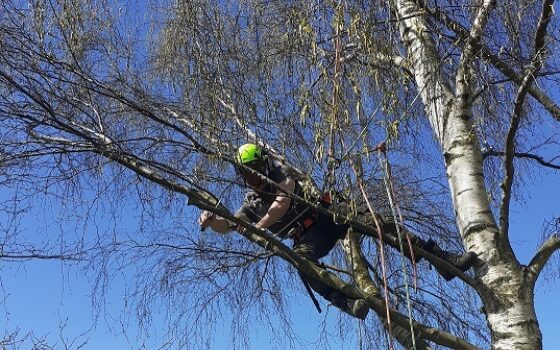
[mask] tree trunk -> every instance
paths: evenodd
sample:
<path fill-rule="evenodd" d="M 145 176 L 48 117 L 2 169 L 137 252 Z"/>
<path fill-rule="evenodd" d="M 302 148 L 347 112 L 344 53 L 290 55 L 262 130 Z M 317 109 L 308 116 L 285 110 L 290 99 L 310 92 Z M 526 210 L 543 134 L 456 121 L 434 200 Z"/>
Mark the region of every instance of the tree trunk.
<path fill-rule="evenodd" d="M 475 269 L 477 280 L 480 284 L 474 286 L 482 299 L 492 339 L 492 350 L 542 350 L 542 339 L 534 308 L 533 288 L 534 284 L 525 271 L 516 260 L 507 240 L 499 236 L 499 230 L 491 210 L 484 181 L 482 156 L 472 121 L 472 107 L 467 96 L 454 96 L 451 92 L 449 83 L 441 72 L 441 60 L 423 13 L 414 1 L 404 0 L 395 0 L 396 10 L 400 19 L 400 29 L 403 42 L 408 51 L 409 59 L 414 70 L 415 80 L 423 102 L 425 111 L 435 134 L 442 147 L 449 184 L 458 226 L 465 248 L 477 254 L 479 261 Z"/>
<path fill-rule="evenodd" d="M 423 16 L 423 12 L 414 1 L 404 0 L 394 0 L 399 20 L 399 28 L 402 40 L 408 52 L 408 58 L 410 61 L 418 91 L 422 100 L 426 114 L 438 140 L 443 139 L 445 124 L 445 120 L 450 111 L 450 103 L 452 95 L 448 82 L 443 75 L 441 68 L 441 61 L 434 42 L 431 33 Z"/>
<path fill-rule="evenodd" d="M 491 294 L 483 294 L 484 309 L 491 332 L 493 350 L 542 350 L 542 336 L 535 313 L 534 304 L 533 283 L 529 280 L 526 270 L 510 264 L 501 264 L 489 267 L 483 279 L 485 283 L 492 292 Z"/>

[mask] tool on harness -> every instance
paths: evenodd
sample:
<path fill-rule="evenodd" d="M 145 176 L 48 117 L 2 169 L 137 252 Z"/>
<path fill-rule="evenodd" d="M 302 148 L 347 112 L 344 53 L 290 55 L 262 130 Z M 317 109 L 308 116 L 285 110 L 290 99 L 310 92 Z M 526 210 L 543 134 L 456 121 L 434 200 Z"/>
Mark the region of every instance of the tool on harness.
<path fill-rule="evenodd" d="M 330 192 L 325 192 L 321 197 L 319 200 L 319 204 L 321 204 L 324 208 L 328 208 L 332 203 L 332 200 Z"/>
<path fill-rule="evenodd" d="M 314 304 L 316 308 L 319 313 L 322 313 L 322 308 L 321 310 L 320 305 L 313 292 L 309 284 L 304 278 L 304 277 L 300 275 L 301 280 Z"/>
<path fill-rule="evenodd" d="M 304 232 L 315 224 L 317 220 L 318 214 L 317 210 L 313 209 L 311 211 L 309 207 L 300 215 L 302 216 L 310 211 L 310 216 L 305 217 L 299 224 L 299 225 L 290 231 L 290 235 L 294 241 L 294 245 L 297 245 L 303 236 Z M 300 275 L 302 282 L 315 306 L 318 312 L 322 313 L 321 307 L 310 286 L 308 282 L 304 277 Z M 330 204 L 330 195 L 326 192 L 317 203 L 321 204 L 323 207 L 327 208 L 326 203 Z M 296 220 L 301 218 L 299 216 Z"/>
<path fill-rule="evenodd" d="M 305 218 L 302 223 L 301 223 L 304 230 L 306 230 L 308 229 L 315 224 L 316 220 L 315 214 L 314 216 Z"/>
<path fill-rule="evenodd" d="M 288 226 L 297 221 L 297 225 L 288 232 L 288 237 L 293 238 L 295 245 L 300 241 L 303 236 L 304 232 L 310 228 L 317 223 L 319 215 L 319 211 L 313 208 L 308 207 L 299 215 L 286 226 Z M 331 198 L 330 193 L 326 192 L 319 199 L 316 203 L 326 209 L 331 205 Z"/>

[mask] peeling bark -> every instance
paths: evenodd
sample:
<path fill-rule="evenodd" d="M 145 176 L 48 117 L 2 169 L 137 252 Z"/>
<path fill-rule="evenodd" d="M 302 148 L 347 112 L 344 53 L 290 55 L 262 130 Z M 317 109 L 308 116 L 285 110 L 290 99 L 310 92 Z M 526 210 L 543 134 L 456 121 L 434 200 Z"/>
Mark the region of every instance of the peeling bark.
<path fill-rule="evenodd" d="M 534 307 L 533 283 L 525 271 L 511 272 L 517 268 L 506 265 L 500 265 L 490 268 L 487 278 L 494 295 L 484 297 L 487 321 L 490 326 L 492 337 L 492 350 L 516 349 L 523 350 L 542 350 L 542 335 L 540 331 Z"/>

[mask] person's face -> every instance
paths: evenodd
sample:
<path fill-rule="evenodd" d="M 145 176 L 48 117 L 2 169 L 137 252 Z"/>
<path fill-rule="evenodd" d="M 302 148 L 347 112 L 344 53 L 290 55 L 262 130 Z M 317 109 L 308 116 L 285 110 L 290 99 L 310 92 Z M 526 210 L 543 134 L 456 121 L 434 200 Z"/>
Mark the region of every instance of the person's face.
<path fill-rule="evenodd" d="M 262 164 L 254 162 L 256 163 L 245 164 L 250 169 L 244 168 L 244 167 L 240 169 L 241 174 L 244 180 L 248 186 L 255 190 L 263 189 L 266 185 L 266 181 L 259 176 L 262 176 Z M 252 169 L 253 171 L 249 170 Z"/>

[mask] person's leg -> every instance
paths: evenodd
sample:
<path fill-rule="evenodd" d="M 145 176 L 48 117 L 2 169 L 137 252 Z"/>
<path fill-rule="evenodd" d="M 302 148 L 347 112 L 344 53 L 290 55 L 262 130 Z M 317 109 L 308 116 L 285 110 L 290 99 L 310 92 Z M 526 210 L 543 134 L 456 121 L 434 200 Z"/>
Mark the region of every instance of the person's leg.
<path fill-rule="evenodd" d="M 294 245 L 294 252 L 298 255 L 318 265 L 320 259 L 328 254 L 333 248 L 337 242 L 338 238 L 330 232 L 323 230 L 324 226 L 320 223 L 316 223 L 315 225 L 306 231 L 301 239 Z M 330 300 L 330 295 L 333 293 L 334 289 L 314 279 L 306 277 L 302 275 L 302 277 L 315 291 L 326 299 Z"/>
<path fill-rule="evenodd" d="M 339 226 L 335 228 L 334 222 L 326 220 L 320 220 L 314 226 L 307 230 L 301 239 L 294 247 L 294 252 L 300 256 L 316 264 L 319 264 L 319 259 L 327 255 L 341 237 L 343 231 L 345 232 L 344 227 Z M 319 281 L 300 274 L 301 278 L 308 283 L 310 287 L 324 298 L 343 311 L 353 316 L 364 320 L 369 310 L 364 300 L 355 300 L 349 299 L 343 294 L 337 290 L 326 285 Z"/>
<path fill-rule="evenodd" d="M 444 260 L 451 265 L 464 272 L 468 270 L 473 264 L 477 255 L 472 252 L 461 254 L 450 252 L 443 249 L 434 240 L 430 239 L 427 241 L 408 231 L 401 225 L 401 231 L 403 235 L 407 235 L 412 245 L 422 249 Z M 400 249 L 400 245 L 398 242 L 398 237 L 397 226 L 392 220 L 382 219 L 378 216 L 378 221 L 382 229 L 383 234 L 391 238 L 389 245 L 398 250 Z M 436 270 L 444 279 L 448 281 L 456 277 L 454 274 L 446 269 L 435 266 Z M 404 250 L 403 254 L 408 258 L 411 259 L 411 253 L 407 242 L 404 242 Z M 361 217 L 363 222 L 367 222 L 367 215 L 362 213 Z M 417 257 L 417 261 L 421 261 L 421 258 Z"/>

